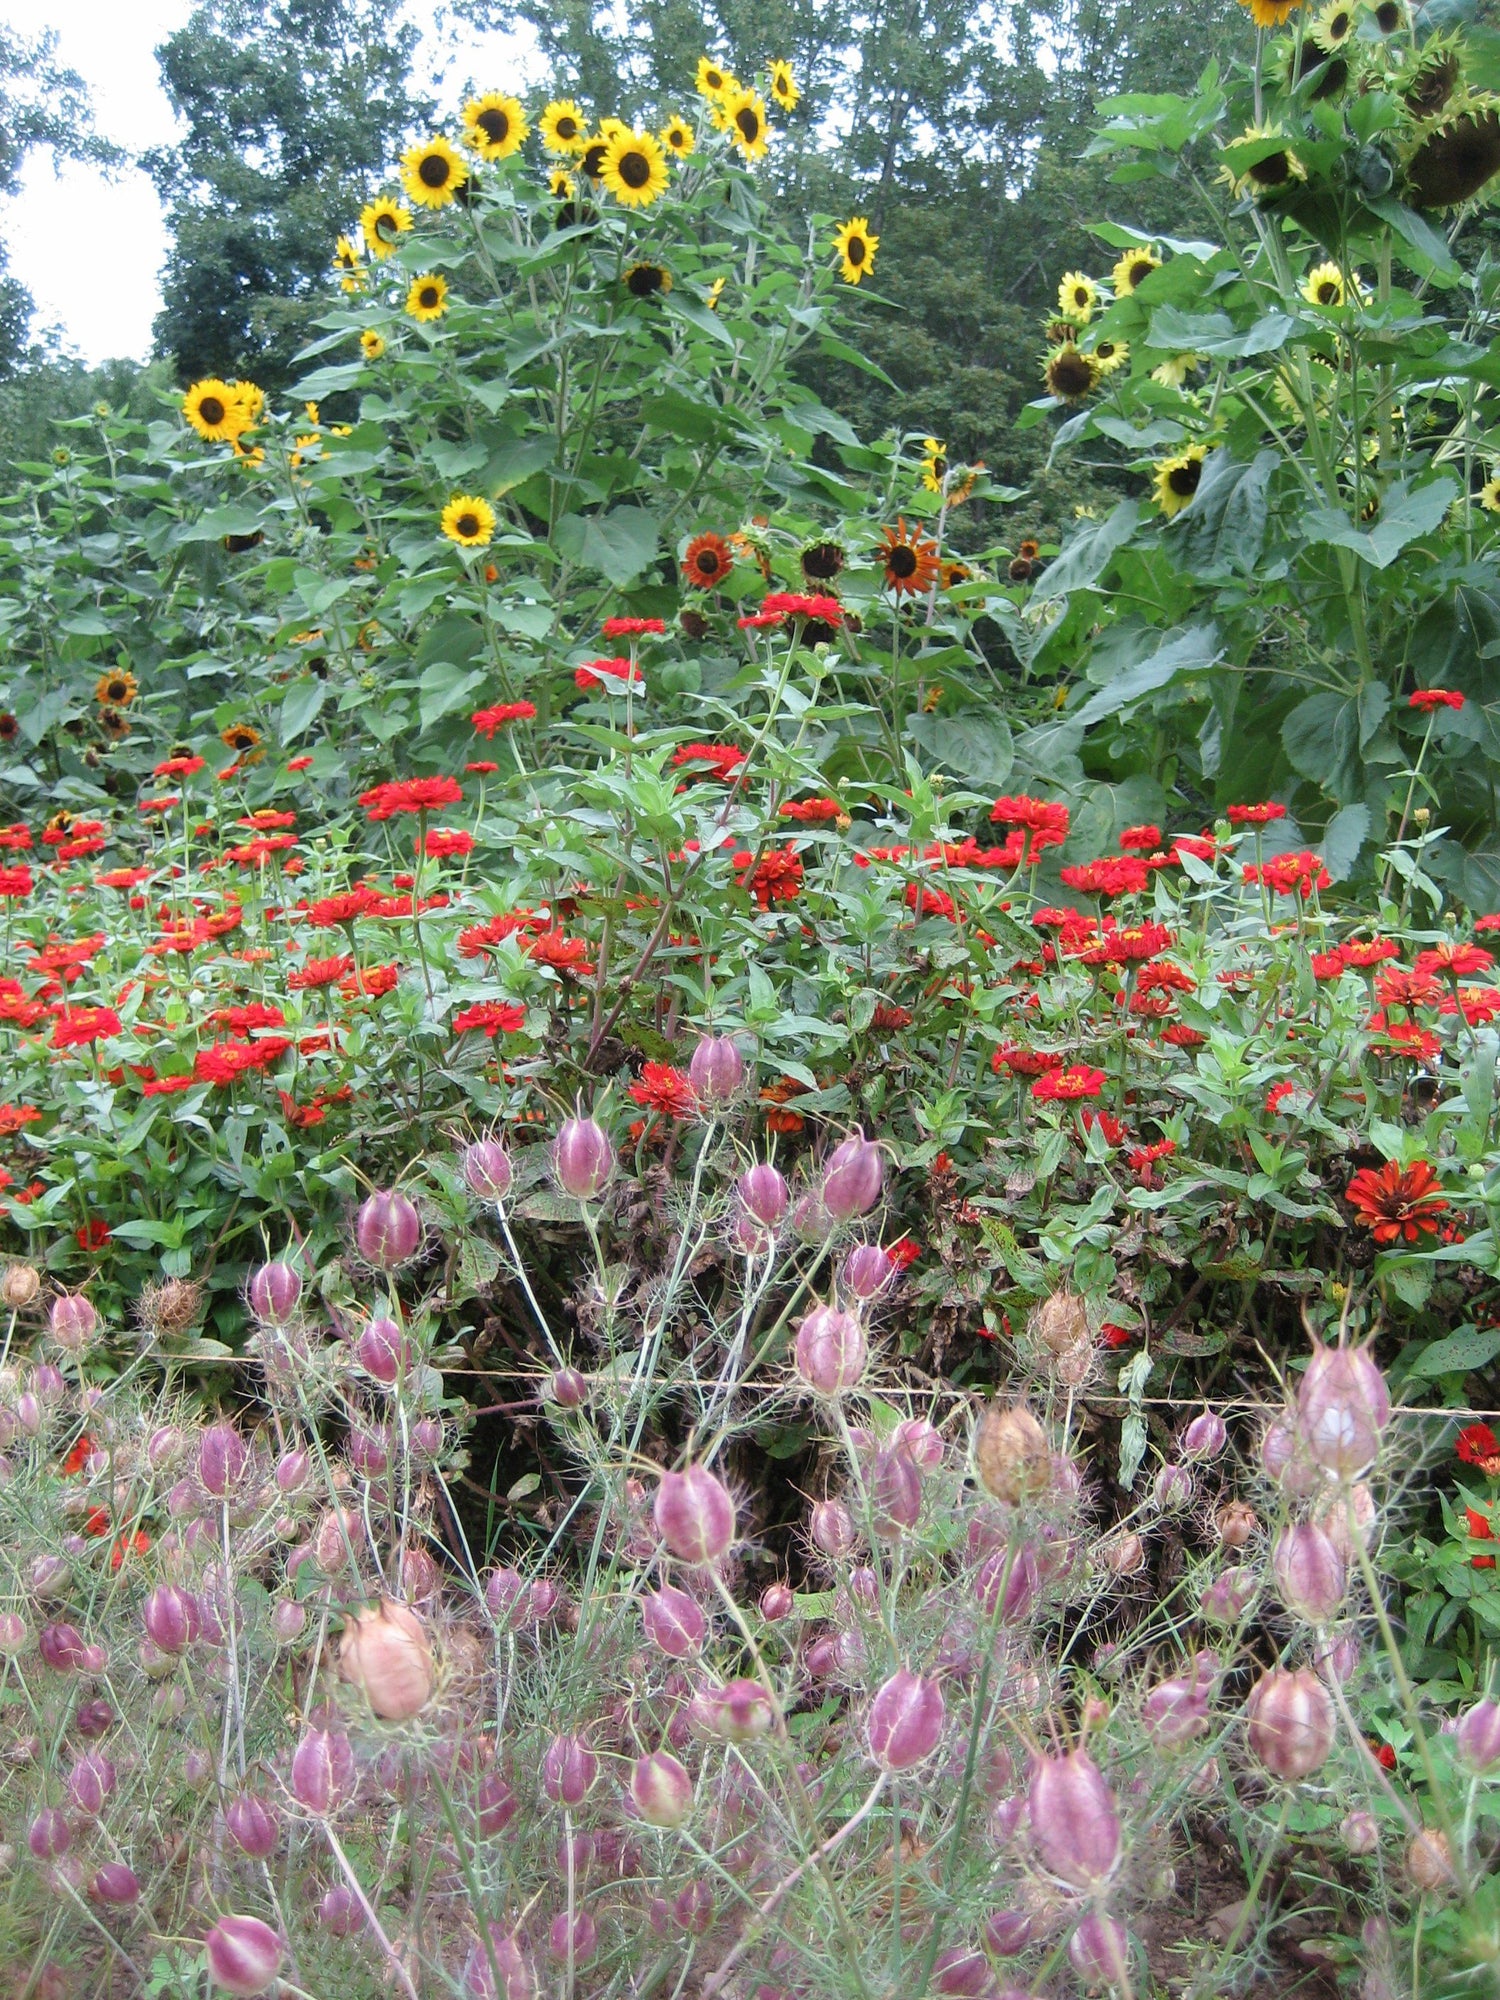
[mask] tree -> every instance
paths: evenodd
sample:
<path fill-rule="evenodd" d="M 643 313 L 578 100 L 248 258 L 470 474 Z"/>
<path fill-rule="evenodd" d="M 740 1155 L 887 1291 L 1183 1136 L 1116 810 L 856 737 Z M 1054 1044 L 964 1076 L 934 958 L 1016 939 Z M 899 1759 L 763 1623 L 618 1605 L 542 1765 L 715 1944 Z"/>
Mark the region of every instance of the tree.
<path fill-rule="evenodd" d="M 166 92 L 188 130 L 179 144 L 149 153 L 144 161 L 166 205 L 172 236 L 155 334 L 158 353 L 173 356 L 184 381 L 207 374 L 252 375 L 270 389 L 289 379 L 293 354 L 304 344 L 338 233 L 350 229 L 370 191 L 388 174 L 399 146 L 434 113 L 412 90 L 409 68 L 418 35 L 376 0 L 207 0 L 157 52 Z"/>

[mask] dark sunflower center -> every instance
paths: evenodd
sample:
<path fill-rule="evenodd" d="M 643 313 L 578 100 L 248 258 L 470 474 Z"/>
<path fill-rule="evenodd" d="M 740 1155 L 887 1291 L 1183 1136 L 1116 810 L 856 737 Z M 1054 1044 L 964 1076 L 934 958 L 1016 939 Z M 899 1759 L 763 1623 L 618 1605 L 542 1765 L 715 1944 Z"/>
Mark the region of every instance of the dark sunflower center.
<path fill-rule="evenodd" d="M 620 179 L 631 189 L 638 190 L 647 185 L 651 176 L 651 163 L 646 155 L 639 151 L 627 151 L 621 155 L 617 169 Z"/>
<path fill-rule="evenodd" d="M 1095 351 L 1097 358 L 1101 361 L 1107 361 L 1113 357 L 1116 351 L 1114 344 L 1110 342 L 1103 342 L 1098 345 Z"/>
<path fill-rule="evenodd" d="M 862 237 L 855 235 L 849 239 L 846 250 L 846 255 L 851 263 L 857 265 L 864 262 L 867 252 L 867 246 L 865 241 Z"/>
<path fill-rule="evenodd" d="M 1317 296 L 1318 302 L 1326 306 L 1336 305 L 1339 301 L 1340 287 L 1337 282 L 1324 280 L 1318 287 Z"/>
<path fill-rule="evenodd" d="M 1080 286 L 1074 288 L 1073 296 L 1075 305 L 1080 308 L 1087 306 L 1089 302 L 1089 294 L 1086 288 Z"/>
<path fill-rule="evenodd" d="M 887 566 L 892 575 L 903 580 L 909 578 L 915 573 L 917 562 L 914 550 L 904 544 L 898 544 L 890 550 Z"/>
<path fill-rule="evenodd" d="M 480 530 L 480 524 L 477 516 L 472 512 L 465 512 L 458 517 L 456 524 L 459 535 L 465 539 L 477 536 Z"/>
<path fill-rule="evenodd" d="M 709 577 L 716 575 L 719 567 L 719 559 L 716 551 L 710 548 L 700 551 L 695 560 L 697 569 L 700 574 Z"/>
<path fill-rule="evenodd" d="M 1189 499 L 1197 490 L 1201 480 L 1202 462 L 1194 459 L 1173 468 L 1168 475 L 1167 483 L 1174 496 Z"/>
<path fill-rule="evenodd" d="M 1347 13 L 1341 12 L 1334 15 L 1329 23 L 1327 32 L 1330 39 L 1335 42 L 1342 41 L 1349 33 L 1352 17 Z"/>
<path fill-rule="evenodd" d="M 419 302 L 423 308 L 428 309 L 434 308 L 439 303 L 439 294 L 436 287 L 428 285 L 422 288 L 419 294 Z"/>
<path fill-rule="evenodd" d="M 1492 111 L 1479 116 L 1465 115 L 1434 135 L 1414 155 L 1409 168 L 1409 175 L 1419 206 L 1451 206 L 1471 198 L 1500 168 L 1500 118 Z"/>
<path fill-rule="evenodd" d="M 628 279 L 629 289 L 637 296 L 645 297 L 653 294 L 661 289 L 664 275 L 659 267 L 642 266 L 631 272 Z"/>
<path fill-rule="evenodd" d="M 418 168 L 418 177 L 424 186 L 435 190 L 440 189 L 448 183 L 451 171 L 448 161 L 441 154 L 429 153 L 422 158 Z"/>
<path fill-rule="evenodd" d="M 583 156 L 582 163 L 584 171 L 592 178 L 597 179 L 600 173 L 606 148 L 604 142 L 596 142 L 590 145 Z"/>
<path fill-rule="evenodd" d="M 716 91 L 722 89 L 724 81 L 723 75 L 715 70 L 711 70 L 707 73 L 705 81 L 709 90 Z"/>
<path fill-rule="evenodd" d="M 374 222 L 375 234 L 382 239 L 392 238 L 397 232 L 398 225 L 394 213 L 390 211 L 384 211 L 377 215 Z"/>
<path fill-rule="evenodd" d="M 1092 362 L 1076 353 L 1060 355 L 1054 362 L 1050 372 L 1049 381 L 1054 393 L 1065 397 L 1085 395 L 1093 385 L 1094 371 Z"/>
<path fill-rule="evenodd" d="M 934 477 L 940 480 L 946 477 L 948 467 L 948 463 L 945 456 L 934 456 L 931 462 L 931 468 Z"/>
<path fill-rule="evenodd" d="M 207 424 L 215 426 L 222 422 L 226 414 L 225 405 L 219 397 L 207 396 L 200 401 L 200 415 Z"/>
<path fill-rule="evenodd" d="M 1274 153 L 1255 163 L 1249 170 L 1249 178 L 1263 186 L 1279 186 L 1291 177 L 1291 170 L 1288 155 L 1283 151 Z"/>
<path fill-rule="evenodd" d="M 1129 272 L 1129 278 L 1132 286 L 1137 286 L 1143 282 L 1156 267 L 1153 261 L 1149 259 L 1140 259 L 1133 263 Z"/>
<path fill-rule="evenodd" d="M 565 142 L 570 142 L 576 139 L 580 133 L 577 121 L 568 114 L 557 119 L 555 126 L 556 137 Z"/>
<path fill-rule="evenodd" d="M 511 132 L 511 122 L 509 116 L 504 110 L 496 108 L 485 108 L 478 116 L 476 122 L 490 144 L 502 144 Z"/>
<path fill-rule="evenodd" d="M 109 681 L 106 685 L 106 697 L 112 703 L 119 703 L 125 700 L 129 691 L 128 686 L 122 679 L 116 678 Z"/>
<path fill-rule="evenodd" d="M 747 106 L 740 109 L 735 115 L 736 126 L 747 143 L 754 144 L 759 139 L 761 129 L 758 116 L 752 107 Z"/>
<path fill-rule="evenodd" d="M 1374 12 L 1375 21 L 1382 33 L 1390 34 L 1401 24 L 1402 16 L 1400 7 L 1395 0 L 1383 0 L 1383 4 L 1377 6 Z"/>

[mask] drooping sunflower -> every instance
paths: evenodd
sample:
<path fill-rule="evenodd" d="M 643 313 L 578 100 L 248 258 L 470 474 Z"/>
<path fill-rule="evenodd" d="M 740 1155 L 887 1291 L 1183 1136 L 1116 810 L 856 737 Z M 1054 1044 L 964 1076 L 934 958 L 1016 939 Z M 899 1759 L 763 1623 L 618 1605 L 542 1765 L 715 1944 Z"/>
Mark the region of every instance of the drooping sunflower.
<path fill-rule="evenodd" d="M 544 108 L 538 124 L 543 146 L 557 156 L 573 156 L 581 152 L 588 142 L 587 120 L 581 108 L 571 100 L 552 100 Z"/>
<path fill-rule="evenodd" d="M 131 734 L 131 722 L 123 711 L 118 708 L 106 705 L 101 709 L 99 719 L 100 725 L 106 736 L 119 742 Z"/>
<path fill-rule="evenodd" d="M 383 197 L 370 201 L 361 212 L 360 225 L 367 253 L 382 261 L 393 253 L 400 234 L 412 230 L 412 218 L 410 210 L 394 200 Z"/>
<path fill-rule="evenodd" d="M 447 139 L 441 135 L 435 135 L 426 142 L 413 147 L 403 154 L 400 168 L 402 181 L 411 200 L 421 206 L 436 210 L 451 203 L 467 178 L 467 170 L 461 157 Z"/>
<path fill-rule="evenodd" d="M 1065 342 L 1051 351 L 1044 364 L 1043 375 L 1049 392 L 1060 401 L 1069 404 L 1081 403 L 1094 392 L 1100 378 L 1100 365 L 1092 354 L 1081 352 L 1073 342 Z"/>
<path fill-rule="evenodd" d="M 241 756 L 258 748 L 262 741 L 261 733 L 252 725 L 241 721 L 227 726 L 219 732 L 221 740 L 227 748 Z"/>
<path fill-rule="evenodd" d="M 1256 201 L 1272 200 L 1306 178 L 1305 170 L 1284 134 L 1271 125 L 1253 123 L 1226 146 L 1226 151 L 1241 161 L 1240 166 L 1227 161 L 1219 176 L 1238 199 L 1248 195 Z"/>
<path fill-rule="evenodd" d="M 880 240 L 870 229 L 866 217 L 853 217 L 834 232 L 833 247 L 841 262 L 841 277 L 849 284 L 858 285 L 873 265 Z"/>
<path fill-rule="evenodd" d="M 1406 160 L 1407 194 L 1413 206 L 1426 210 L 1458 209 L 1479 196 L 1500 171 L 1500 104 L 1491 99 L 1473 99 L 1426 131 Z"/>
<path fill-rule="evenodd" d="M 895 528 L 886 526 L 876 553 L 883 566 L 886 585 L 896 596 L 919 594 L 931 588 L 940 576 L 940 557 L 937 543 L 922 533 L 915 523 L 909 531 L 903 517 Z"/>
<path fill-rule="evenodd" d="M 94 693 L 95 699 L 101 706 L 126 707 L 132 703 L 138 692 L 138 684 L 132 673 L 125 669 L 117 668 L 103 673 L 96 682 Z"/>
<path fill-rule="evenodd" d="M 629 267 L 624 274 L 623 283 L 632 296 L 641 299 L 670 293 L 673 282 L 672 275 L 664 266 L 647 262 L 639 262 Z"/>
<path fill-rule="evenodd" d="M 1339 267 L 1330 261 L 1315 266 L 1301 285 L 1301 295 L 1309 304 L 1326 308 L 1343 307 L 1346 297 L 1345 281 Z"/>
<path fill-rule="evenodd" d="M 483 159 L 490 162 L 502 160 L 514 154 L 523 143 L 530 130 L 520 100 L 502 93 L 490 92 L 470 100 L 463 109 L 463 134 L 466 145 Z"/>
<path fill-rule="evenodd" d="M 342 287 L 347 293 L 356 290 L 362 281 L 364 273 L 358 249 L 348 235 L 341 234 L 337 239 L 332 263 L 334 270 L 340 274 Z"/>
<path fill-rule="evenodd" d="M 681 562 L 682 573 L 688 583 L 702 589 L 714 589 L 731 573 L 734 558 L 727 542 L 715 532 L 707 531 L 690 540 Z"/>
<path fill-rule="evenodd" d="M 182 415 L 198 435 L 207 441 L 228 442 L 248 427 L 243 405 L 234 388 L 217 378 L 206 378 L 190 386 L 182 403 Z"/>
<path fill-rule="evenodd" d="M 663 147 L 654 134 L 635 132 L 623 127 L 606 139 L 598 176 L 610 193 L 625 206 L 643 207 L 654 203 L 668 188 L 668 173 Z"/>
<path fill-rule="evenodd" d="M 1493 473 L 1478 494 L 1479 505 L 1487 511 L 1500 515 L 1500 470 Z"/>
<path fill-rule="evenodd" d="M 1129 297 L 1155 270 L 1160 269 L 1162 260 L 1147 245 L 1127 250 L 1112 268 L 1111 283 L 1117 298 Z"/>
<path fill-rule="evenodd" d="M 771 96 L 786 110 L 794 109 L 799 102 L 801 93 L 796 83 L 789 63 L 782 59 L 771 59 L 767 66 Z"/>
<path fill-rule="evenodd" d="M 386 343 L 383 336 L 373 329 L 365 329 L 360 336 L 360 346 L 365 360 L 376 361 L 384 355 Z"/>
<path fill-rule="evenodd" d="M 1260 28 L 1267 29 L 1279 28 L 1286 23 L 1302 4 L 1302 0 L 1240 0 L 1240 4 L 1247 8 L 1255 25 Z"/>
<path fill-rule="evenodd" d="M 435 321 L 443 316 L 447 309 L 448 282 L 439 274 L 425 274 L 416 278 L 409 289 L 405 304 L 405 311 L 419 322 Z"/>
<path fill-rule="evenodd" d="M 1430 37 L 1397 77 L 1396 88 L 1409 111 L 1420 120 L 1439 117 L 1464 89 L 1464 65 L 1461 45 L 1440 35 Z"/>
<path fill-rule="evenodd" d="M 706 56 L 699 59 L 695 81 L 695 87 L 699 94 L 710 101 L 719 99 L 726 90 L 734 86 L 736 81 L 729 72 Z"/>
<path fill-rule="evenodd" d="M 1099 300 L 1098 286 L 1083 272 L 1073 271 L 1065 274 L 1058 287 L 1058 309 L 1064 318 L 1078 326 L 1087 325 Z"/>
<path fill-rule="evenodd" d="M 1188 506 L 1198 491 L 1208 448 L 1202 445 L 1191 445 L 1178 454 L 1155 465 L 1153 477 L 1154 495 L 1164 517 L 1171 518 Z"/>
<path fill-rule="evenodd" d="M 705 309 L 716 312 L 726 284 L 726 278 L 721 275 L 714 279 L 704 299 Z"/>
<path fill-rule="evenodd" d="M 486 546 L 492 538 L 497 518 L 493 508 L 484 497 L 459 495 L 450 499 L 441 516 L 441 533 L 462 547 Z"/>
<path fill-rule="evenodd" d="M 687 158 L 695 149 L 695 129 L 682 117 L 673 115 L 661 129 L 660 136 L 662 142 L 669 152 L 680 158 Z"/>
<path fill-rule="evenodd" d="M 1342 48 L 1352 36 L 1358 21 L 1358 8 L 1353 0 L 1329 0 L 1309 24 L 1308 33 L 1312 41 L 1325 52 L 1331 54 Z"/>
<path fill-rule="evenodd" d="M 1390 36 L 1405 26 L 1407 18 L 1405 9 L 1400 0 L 1378 0 L 1371 10 L 1373 21 L 1382 35 Z"/>
<path fill-rule="evenodd" d="M 768 141 L 768 132 L 765 103 L 760 94 L 746 85 L 724 100 L 729 138 L 749 160 L 758 160 L 766 155 Z"/>
<path fill-rule="evenodd" d="M 799 561 L 805 579 L 817 582 L 834 582 L 844 570 L 848 553 L 840 542 L 826 537 L 806 543 L 799 553 Z"/>

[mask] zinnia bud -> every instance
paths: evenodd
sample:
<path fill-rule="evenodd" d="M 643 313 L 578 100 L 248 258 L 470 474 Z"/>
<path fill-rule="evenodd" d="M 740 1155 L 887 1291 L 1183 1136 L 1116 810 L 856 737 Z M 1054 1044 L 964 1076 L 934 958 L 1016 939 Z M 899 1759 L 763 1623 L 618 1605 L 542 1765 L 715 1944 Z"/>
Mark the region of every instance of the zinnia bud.
<path fill-rule="evenodd" d="M 1028 1802 L 1032 1835 L 1041 1863 L 1053 1877 L 1074 1889 L 1095 1890 L 1115 1872 L 1121 1857 L 1121 1831 L 1113 1797 L 1105 1778 L 1082 1749 L 1061 1756 L 1039 1755 L 1032 1760 Z"/>
<path fill-rule="evenodd" d="M 1226 1446 L 1228 1437 L 1227 1428 L 1222 1417 L 1212 1410 L 1204 1410 L 1184 1427 L 1180 1440 L 1180 1452 L 1185 1459 L 1203 1461 L 1217 1457 Z"/>
<path fill-rule="evenodd" d="M 1458 1755 L 1470 1771 L 1476 1774 L 1486 1774 L 1500 1763 L 1500 1705 L 1485 1698 L 1467 1711 L 1459 1719 L 1455 1733 Z"/>
<path fill-rule="evenodd" d="M 876 1691 L 867 1720 L 867 1740 L 872 1758 L 885 1772 L 898 1773 L 914 1768 L 932 1755 L 940 1743 L 946 1719 L 945 1701 L 936 1681 L 925 1679 L 901 1667 Z"/>
<path fill-rule="evenodd" d="M 1331 1752 L 1336 1727 L 1333 1702 L 1318 1677 L 1310 1669 L 1289 1670 L 1277 1668 L 1265 1673 L 1251 1691 L 1245 1705 L 1248 1744 L 1252 1754 L 1271 1775 L 1288 1782 L 1298 1782 L 1319 1770 Z"/>
<path fill-rule="evenodd" d="M 421 1219 L 413 1203 L 397 1190 L 377 1190 L 359 1207 L 355 1222 L 355 1241 L 360 1254 L 368 1263 L 382 1270 L 394 1270 L 409 1260 L 417 1251 L 422 1239 Z"/>
<path fill-rule="evenodd" d="M 879 1245 L 862 1244 L 855 1247 L 846 1258 L 842 1270 L 843 1284 L 856 1299 L 869 1302 L 891 1287 L 899 1275 L 896 1263 Z"/>
<path fill-rule="evenodd" d="M 290 1263 L 278 1260 L 261 1265 L 252 1273 L 248 1288 L 248 1297 L 251 1310 L 257 1319 L 274 1326 L 284 1326 L 292 1320 L 303 1290 L 301 1277 Z"/>
<path fill-rule="evenodd" d="M 803 1380 L 818 1394 L 833 1399 L 859 1383 L 867 1360 L 867 1344 L 863 1328 L 853 1315 L 825 1305 L 817 1307 L 802 1320 L 795 1344 L 796 1367 Z"/>
<path fill-rule="evenodd" d="M 736 1184 L 737 1195 L 746 1213 L 765 1228 L 774 1230 L 785 1216 L 789 1201 L 788 1184 L 778 1170 L 769 1163 L 761 1161 L 741 1174 Z"/>
<path fill-rule="evenodd" d="M 281 1941 L 265 1923 L 254 1917 L 233 1915 L 220 1919 L 204 1938 L 206 1967 L 212 1984 L 242 2000 L 250 2000 L 269 1991 L 277 1979 L 284 1957 Z"/>
<path fill-rule="evenodd" d="M 689 1564 L 707 1565 L 720 1561 L 735 1541 L 736 1520 L 734 1503 L 726 1488 L 707 1468 L 694 1465 L 680 1473 L 668 1472 L 662 1476 L 655 1498 L 653 1511 L 656 1528 L 671 1554 Z"/>
<path fill-rule="evenodd" d="M 1293 1614 L 1317 1625 L 1326 1624 L 1336 1613 L 1343 1600 L 1347 1585 L 1344 1561 L 1329 1536 L 1312 1523 L 1290 1524 L 1279 1537 L 1273 1550 L 1273 1567 L 1282 1601 Z"/>
<path fill-rule="evenodd" d="M 513 1167 L 508 1153 L 498 1141 L 487 1139 L 470 1144 L 462 1156 L 462 1169 L 467 1186 L 480 1199 L 497 1203 L 503 1200 L 513 1183 Z"/>
<path fill-rule="evenodd" d="M 307 1811 L 321 1817 L 329 1815 L 353 1789 L 355 1778 L 353 1751 L 348 1737 L 341 1733 L 309 1727 L 304 1733 L 293 1754 L 289 1777 L 289 1789 L 292 1795 Z"/>
<path fill-rule="evenodd" d="M 601 1192 L 611 1176 L 615 1163 L 614 1150 L 607 1134 L 593 1118 L 575 1118 L 564 1121 L 553 1145 L 553 1167 L 558 1183 L 566 1193 L 580 1200 L 592 1200 Z"/>
<path fill-rule="evenodd" d="M 595 1782 L 598 1772 L 598 1761 L 580 1736 L 563 1735 L 553 1738 L 544 1754 L 542 1769 L 542 1785 L 547 1797 L 555 1803 L 572 1808 L 580 1805 Z"/>
<path fill-rule="evenodd" d="M 648 1639 L 669 1658 L 683 1659 L 698 1653 L 706 1635 L 707 1621 L 699 1605 L 687 1593 L 667 1584 L 642 1599 L 642 1620 Z"/>
<path fill-rule="evenodd" d="M 975 1435 L 974 1462 L 981 1483 L 992 1496 L 1013 1504 L 1045 1491 L 1051 1479 L 1050 1448 L 1041 1425 L 1024 1405 L 1003 1406 L 992 1402 L 984 1412 Z"/>
<path fill-rule="evenodd" d="M 884 1165 L 879 1147 L 865 1139 L 861 1128 L 856 1127 L 853 1133 L 837 1147 L 828 1160 L 821 1187 L 822 1205 L 835 1221 L 846 1221 L 869 1211 L 879 1200 L 883 1185 Z"/>
<path fill-rule="evenodd" d="M 1299 1425 L 1306 1452 L 1319 1466 L 1343 1479 L 1355 1479 L 1373 1463 L 1378 1453 L 1381 1433 L 1390 1416 L 1390 1399 L 1383 1375 L 1366 1348 L 1330 1347 L 1315 1341 L 1313 1354 L 1298 1391 Z"/>
<path fill-rule="evenodd" d="M 739 1048 L 731 1037 L 705 1036 L 697 1044 L 689 1063 L 689 1079 L 700 1105 L 711 1108 L 728 1103 L 737 1095 L 743 1083 L 745 1067 Z"/>
<path fill-rule="evenodd" d="M 633 1767 L 630 1783 L 631 1797 L 641 1818 L 651 1825 L 661 1828 L 675 1828 L 685 1823 L 693 1808 L 693 1786 L 686 1769 L 676 1758 L 664 1751 L 639 1758 Z"/>
<path fill-rule="evenodd" d="M 340 1676 L 363 1690 L 373 1712 L 384 1720 L 401 1721 L 416 1716 L 431 1698 L 435 1682 L 435 1667 L 426 1628 L 420 1617 L 404 1604 L 388 1601 L 357 1613 L 346 1628 L 340 1650 Z"/>
<path fill-rule="evenodd" d="M 279 1835 L 277 1819 L 270 1807 L 254 1793 L 238 1793 L 224 1809 L 225 1827 L 243 1853 L 255 1859 L 264 1859 L 274 1851 Z"/>

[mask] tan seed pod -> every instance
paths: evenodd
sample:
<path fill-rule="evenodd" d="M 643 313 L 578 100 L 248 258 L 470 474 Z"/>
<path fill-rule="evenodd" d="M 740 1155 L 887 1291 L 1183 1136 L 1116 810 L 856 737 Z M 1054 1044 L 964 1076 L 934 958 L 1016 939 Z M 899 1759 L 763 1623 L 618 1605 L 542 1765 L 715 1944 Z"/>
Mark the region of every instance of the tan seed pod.
<path fill-rule="evenodd" d="M 1091 1340 L 1085 1302 L 1077 1293 L 1064 1289 L 1049 1296 L 1034 1309 L 1028 1323 L 1028 1333 L 1043 1347 L 1058 1356 Z"/>
<path fill-rule="evenodd" d="M 356 1613 L 344 1632 L 340 1653 L 340 1676 L 363 1690 L 374 1713 L 387 1721 L 410 1720 L 425 1707 L 434 1692 L 436 1673 L 427 1630 L 421 1618 L 406 1605 L 387 1601 Z"/>
<path fill-rule="evenodd" d="M 1214 1514 L 1214 1526 L 1221 1542 L 1227 1549 L 1243 1549 L 1253 1538 L 1259 1527 L 1258 1517 L 1247 1503 L 1232 1500 Z"/>
<path fill-rule="evenodd" d="M 994 1403 L 985 1410 L 975 1435 L 974 1462 L 981 1485 L 994 1497 L 1013 1504 L 1047 1490 L 1051 1472 L 1050 1451 L 1046 1434 L 1037 1419 L 1021 1404 L 1006 1406 Z"/>
<path fill-rule="evenodd" d="M 1448 1843 L 1441 1830 L 1427 1828 L 1415 1836 L 1408 1845 L 1406 1860 L 1407 1872 L 1414 1886 L 1423 1893 L 1436 1893 L 1454 1887 L 1455 1880 Z"/>
<path fill-rule="evenodd" d="M 40 1274 L 34 1266 L 21 1262 L 13 1262 L 6 1267 L 0 1278 L 0 1304 L 10 1311 L 20 1311 L 31 1305 L 39 1294 L 41 1282 Z"/>
<path fill-rule="evenodd" d="M 1053 1366 L 1059 1381 L 1069 1388 L 1078 1388 L 1087 1380 L 1094 1367 L 1095 1355 L 1092 1345 L 1085 1341 L 1067 1348 L 1056 1354 Z"/>

